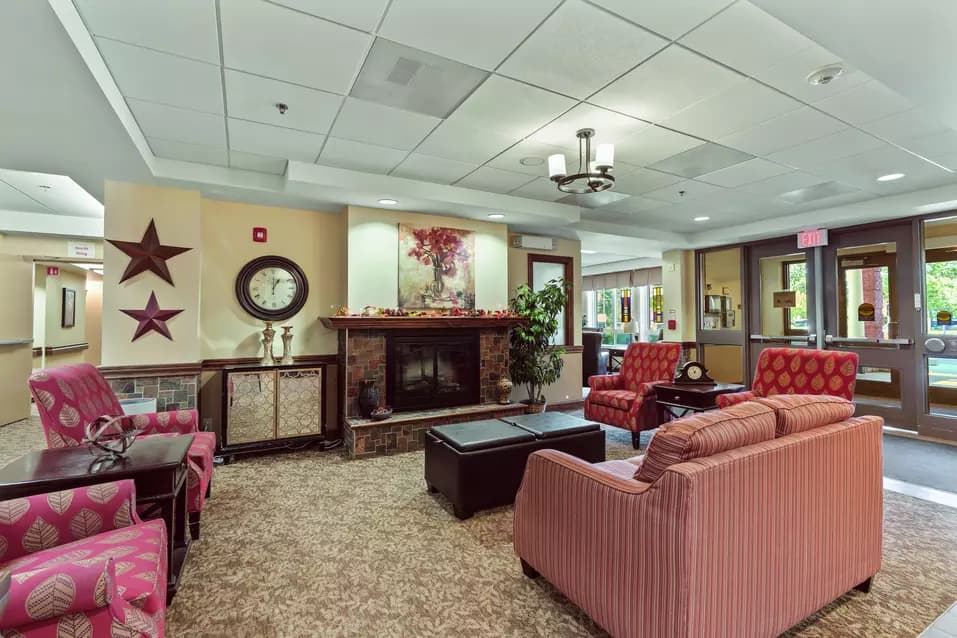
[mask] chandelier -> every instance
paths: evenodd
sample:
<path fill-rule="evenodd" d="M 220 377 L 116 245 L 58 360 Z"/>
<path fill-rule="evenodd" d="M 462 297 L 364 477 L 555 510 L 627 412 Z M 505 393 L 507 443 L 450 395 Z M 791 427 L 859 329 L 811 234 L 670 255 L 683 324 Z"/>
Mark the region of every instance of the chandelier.
<path fill-rule="evenodd" d="M 609 143 L 597 144 L 595 159 L 591 160 L 591 139 L 595 134 L 594 129 L 586 128 L 577 131 L 576 136 L 579 141 L 579 153 L 577 173 L 569 175 L 567 173 L 564 154 L 555 154 L 548 157 L 549 178 L 557 184 L 558 189 L 566 193 L 579 194 L 595 193 L 609 189 L 614 185 L 615 179 L 610 173 L 614 163 L 614 145 Z"/>

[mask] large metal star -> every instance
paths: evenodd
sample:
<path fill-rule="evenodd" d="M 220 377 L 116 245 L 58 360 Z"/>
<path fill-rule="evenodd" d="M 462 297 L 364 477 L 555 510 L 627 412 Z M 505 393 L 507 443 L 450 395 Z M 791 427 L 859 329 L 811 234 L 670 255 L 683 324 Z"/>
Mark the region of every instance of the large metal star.
<path fill-rule="evenodd" d="M 192 249 L 187 247 L 166 246 L 161 244 L 157 233 L 154 220 L 151 220 L 140 242 L 133 242 L 107 239 L 107 241 L 129 256 L 130 260 L 120 280 L 121 283 L 143 272 L 151 271 L 167 282 L 173 285 L 171 274 L 165 261 Z"/>
<path fill-rule="evenodd" d="M 119 309 L 125 314 L 135 319 L 139 322 L 131 342 L 136 340 L 148 333 L 154 331 L 173 341 L 172 336 L 165 322 L 181 313 L 184 309 L 166 310 L 161 310 L 155 295 L 152 291 L 145 310 Z"/>

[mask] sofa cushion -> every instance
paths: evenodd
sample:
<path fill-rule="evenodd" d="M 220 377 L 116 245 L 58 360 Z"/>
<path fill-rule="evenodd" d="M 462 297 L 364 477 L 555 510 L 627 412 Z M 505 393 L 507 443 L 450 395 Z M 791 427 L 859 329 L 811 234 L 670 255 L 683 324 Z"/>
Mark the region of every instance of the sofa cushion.
<path fill-rule="evenodd" d="M 852 416 L 855 410 L 854 404 L 845 398 L 825 395 L 779 394 L 768 397 L 758 398 L 754 400 L 775 410 L 776 416 L 776 436 L 783 436 L 846 420 Z"/>
<path fill-rule="evenodd" d="M 629 410 L 638 396 L 637 393 L 627 390 L 594 390 L 589 395 L 589 399 L 593 403 L 621 410 Z"/>
<path fill-rule="evenodd" d="M 670 465 L 769 440 L 775 439 L 775 412 L 767 406 L 754 402 L 747 402 L 722 410 L 710 411 L 679 419 L 662 426 L 652 439 L 642 463 L 633 477 L 642 482 L 655 482 Z"/>

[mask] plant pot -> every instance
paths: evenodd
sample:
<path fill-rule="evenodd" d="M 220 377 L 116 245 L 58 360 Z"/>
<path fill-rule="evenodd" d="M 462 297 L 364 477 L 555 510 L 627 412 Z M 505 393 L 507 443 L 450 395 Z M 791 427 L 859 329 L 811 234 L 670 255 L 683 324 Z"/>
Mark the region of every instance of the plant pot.
<path fill-rule="evenodd" d="M 526 413 L 532 414 L 539 413 L 543 413 L 546 408 L 546 402 L 532 402 L 528 400 L 524 400 L 520 402 L 526 406 Z"/>

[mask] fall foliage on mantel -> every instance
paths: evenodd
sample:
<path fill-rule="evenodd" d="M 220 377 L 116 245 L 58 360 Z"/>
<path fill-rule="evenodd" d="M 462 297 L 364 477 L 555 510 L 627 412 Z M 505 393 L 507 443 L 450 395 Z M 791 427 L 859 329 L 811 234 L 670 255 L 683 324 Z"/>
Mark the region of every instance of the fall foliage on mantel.
<path fill-rule="evenodd" d="M 517 326 L 526 323 L 526 318 L 515 316 L 477 316 L 473 317 L 455 316 L 334 316 L 330 317 L 321 317 L 320 320 L 325 327 L 338 330 L 347 329 L 421 329 L 444 328 L 503 328 Z"/>

